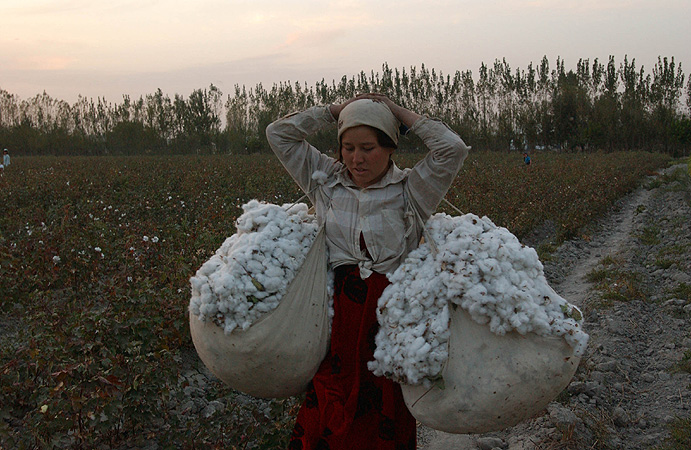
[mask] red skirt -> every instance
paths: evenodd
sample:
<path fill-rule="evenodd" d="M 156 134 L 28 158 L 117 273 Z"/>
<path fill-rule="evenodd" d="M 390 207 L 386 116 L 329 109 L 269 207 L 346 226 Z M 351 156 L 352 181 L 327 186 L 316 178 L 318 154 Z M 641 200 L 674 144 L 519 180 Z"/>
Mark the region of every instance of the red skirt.
<path fill-rule="evenodd" d="M 387 378 L 374 376 L 367 368 L 367 362 L 372 361 L 378 324 L 376 317 L 377 301 L 389 282 L 385 276 L 375 272 L 365 280 L 360 279 L 358 266 L 339 266 L 335 271 L 334 313 L 329 352 L 308 387 L 305 400 L 299 411 L 288 450 L 412 450 L 416 448 L 416 422 L 404 403 L 400 386 Z"/>

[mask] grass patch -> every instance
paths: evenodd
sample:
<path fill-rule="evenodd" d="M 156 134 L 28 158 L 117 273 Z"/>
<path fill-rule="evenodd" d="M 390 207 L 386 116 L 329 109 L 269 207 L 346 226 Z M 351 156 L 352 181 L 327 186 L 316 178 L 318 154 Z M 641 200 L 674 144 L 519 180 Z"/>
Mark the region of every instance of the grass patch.
<path fill-rule="evenodd" d="M 668 184 L 672 184 L 665 189 L 671 191 L 685 191 L 690 183 L 690 179 L 686 172 L 681 168 L 677 168 L 670 174 L 665 177 Z"/>
<path fill-rule="evenodd" d="M 689 174 L 682 168 L 678 168 L 670 173 L 660 176 L 648 183 L 647 188 L 650 190 L 665 186 L 665 190 L 672 191 L 678 191 L 686 189 L 690 182 Z M 674 182 L 680 183 L 678 185 Z"/>
<path fill-rule="evenodd" d="M 676 366 L 676 368 L 675 372 L 682 372 L 691 373 L 691 350 L 687 350 L 684 355 L 683 357 Z"/>
<path fill-rule="evenodd" d="M 641 242 L 642 244 L 651 246 L 659 244 L 660 242 L 659 234 L 660 232 L 659 228 L 655 226 L 646 226 L 643 230 L 637 237 Z"/>
<path fill-rule="evenodd" d="M 663 269 L 668 269 L 674 264 L 679 262 L 677 257 L 683 256 L 688 250 L 688 245 L 677 244 L 673 245 L 664 247 L 658 251 L 655 262 L 655 265 Z"/>
<path fill-rule="evenodd" d="M 598 269 L 596 268 L 589 272 L 586 277 L 587 281 L 594 283 L 600 283 L 605 281 L 613 277 L 613 276 L 616 271 L 610 269 L 604 268 Z"/>
<path fill-rule="evenodd" d="M 607 255 L 601 260 L 601 264 L 605 266 L 610 266 L 615 264 L 619 262 L 619 261 L 612 256 L 611 255 Z"/>
<path fill-rule="evenodd" d="M 684 226 L 688 222 L 688 218 L 683 216 L 678 216 L 670 219 L 669 224 L 673 226 L 674 227 L 680 227 Z M 681 247 L 684 248 L 683 244 Z M 685 246 L 688 247 L 688 245 Z"/>
<path fill-rule="evenodd" d="M 672 265 L 676 263 L 674 260 L 665 258 L 656 258 L 654 265 L 662 269 L 669 269 Z"/>
<path fill-rule="evenodd" d="M 600 283 L 605 281 L 609 279 L 613 279 L 617 277 L 618 272 L 611 267 L 619 263 L 617 259 L 610 255 L 608 255 L 602 258 L 599 265 L 588 273 L 586 276 L 587 281 L 594 283 Z"/>
<path fill-rule="evenodd" d="M 611 255 L 607 255 L 601 260 L 599 265 L 588 273 L 586 276 L 587 281 L 595 284 L 597 290 L 601 291 L 600 302 L 599 307 L 607 307 L 611 306 L 613 302 L 625 302 L 637 299 L 645 300 L 646 296 L 642 287 L 641 274 L 619 270 L 616 266 L 622 262 Z"/>
<path fill-rule="evenodd" d="M 668 427 L 670 432 L 670 437 L 666 439 L 663 445 L 655 447 L 654 450 L 688 450 L 691 446 L 691 418 L 678 418 L 670 423 Z"/>
<path fill-rule="evenodd" d="M 607 290 L 601 295 L 602 299 L 611 301 L 622 302 L 622 303 L 631 300 L 627 295 L 617 290 Z"/>
<path fill-rule="evenodd" d="M 682 255 L 686 253 L 689 245 L 675 244 L 670 246 L 667 246 L 659 250 L 658 255 L 660 257 L 668 256 L 672 255 L 674 256 L 678 256 Z"/>
<path fill-rule="evenodd" d="M 557 246 L 553 243 L 549 242 L 545 243 L 539 245 L 536 251 L 537 251 L 538 256 L 541 261 L 548 261 L 552 260 L 553 253 L 557 250 Z"/>
<path fill-rule="evenodd" d="M 652 190 L 660 187 L 663 185 L 663 181 L 662 181 L 661 177 L 659 177 L 649 182 L 646 187 L 648 190 Z"/>
<path fill-rule="evenodd" d="M 594 445 L 585 447 L 586 446 L 577 447 L 578 449 L 589 448 L 595 448 L 603 450 L 612 450 L 614 448 L 610 442 L 612 437 L 611 433 L 612 417 L 604 411 L 597 411 L 597 416 L 593 414 L 587 413 L 582 417 L 593 435 Z"/>
<path fill-rule="evenodd" d="M 596 288 L 602 292 L 601 299 L 607 301 L 612 301 L 625 302 L 637 299 L 644 300 L 648 297 L 643 290 L 643 285 L 640 274 L 618 270 L 611 268 L 602 268 L 591 271 L 587 276 L 587 280 L 596 284 Z"/>
<path fill-rule="evenodd" d="M 686 300 L 691 302 L 691 285 L 685 283 L 681 283 L 675 287 L 670 293 L 677 298 Z"/>

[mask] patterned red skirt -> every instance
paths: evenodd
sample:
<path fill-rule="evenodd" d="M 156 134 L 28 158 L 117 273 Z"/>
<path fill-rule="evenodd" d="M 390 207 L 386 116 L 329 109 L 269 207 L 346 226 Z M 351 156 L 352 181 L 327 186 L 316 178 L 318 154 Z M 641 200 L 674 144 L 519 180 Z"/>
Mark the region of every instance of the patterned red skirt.
<path fill-rule="evenodd" d="M 335 269 L 334 314 L 329 352 L 308 387 L 305 400 L 299 411 L 288 450 L 412 450 L 416 448 L 416 422 L 406 407 L 398 384 L 383 377 L 376 377 L 367 368 L 367 362 L 372 361 L 378 324 L 376 317 L 377 302 L 384 289 L 389 283 L 386 277 L 376 272 L 366 279 L 361 280 L 357 266 L 342 266 Z"/>

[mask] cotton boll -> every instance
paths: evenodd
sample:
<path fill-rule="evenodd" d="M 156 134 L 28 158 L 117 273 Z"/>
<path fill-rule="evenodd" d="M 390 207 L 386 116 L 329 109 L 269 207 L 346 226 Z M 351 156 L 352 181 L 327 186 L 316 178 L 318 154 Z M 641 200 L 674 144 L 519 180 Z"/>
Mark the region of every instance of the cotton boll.
<path fill-rule="evenodd" d="M 195 276 L 190 278 L 190 282 L 192 290 L 198 293 L 205 282 L 205 277 L 203 276 Z"/>
<path fill-rule="evenodd" d="M 264 274 L 264 275 L 270 278 L 276 278 L 281 279 L 285 277 L 285 270 L 279 265 L 273 265 L 269 267 L 268 266 Z"/>
<path fill-rule="evenodd" d="M 430 352 L 431 348 L 432 350 L 432 346 L 429 342 L 424 342 L 422 346 L 417 350 L 416 354 L 416 358 L 423 359 L 427 357 Z"/>
<path fill-rule="evenodd" d="M 423 322 L 419 323 L 412 328 L 412 335 L 418 337 L 424 336 L 423 335 L 427 329 L 427 324 Z"/>
<path fill-rule="evenodd" d="M 434 316 L 430 322 L 430 331 L 434 334 L 440 336 L 444 334 L 448 334 L 449 318 L 450 320 L 449 314 L 448 307 L 445 306 L 437 315 Z"/>
<path fill-rule="evenodd" d="M 248 260 L 244 268 L 250 273 L 258 274 L 263 272 L 264 268 L 262 262 L 256 259 L 250 259 L 252 260 Z"/>
<path fill-rule="evenodd" d="M 237 328 L 237 324 L 234 320 L 227 318 L 224 324 L 224 333 L 227 335 L 231 333 Z"/>
<path fill-rule="evenodd" d="M 320 171 L 314 171 L 312 175 L 312 179 L 316 181 L 319 184 L 324 184 L 328 178 L 328 176 L 326 172 Z"/>
<path fill-rule="evenodd" d="M 214 315 L 216 313 L 217 309 L 217 308 L 216 304 L 215 304 L 205 303 L 207 304 L 202 304 L 200 307 L 200 314 L 204 315 L 209 317 Z"/>
<path fill-rule="evenodd" d="M 198 274 L 200 276 L 207 276 L 215 272 L 222 263 L 222 261 L 218 255 L 214 255 L 199 269 Z"/>
<path fill-rule="evenodd" d="M 264 313 L 271 311 L 273 309 L 271 304 L 264 302 L 260 302 L 256 304 L 254 308 L 255 312 Z"/>
<path fill-rule="evenodd" d="M 481 301 L 488 295 L 488 291 L 486 287 L 482 284 L 478 284 L 468 290 L 464 296 L 464 298 L 474 299 L 476 301 Z"/>
<path fill-rule="evenodd" d="M 188 310 L 191 314 L 199 316 L 200 314 L 200 310 L 201 302 L 199 298 L 200 297 L 193 297 L 188 308 Z"/>

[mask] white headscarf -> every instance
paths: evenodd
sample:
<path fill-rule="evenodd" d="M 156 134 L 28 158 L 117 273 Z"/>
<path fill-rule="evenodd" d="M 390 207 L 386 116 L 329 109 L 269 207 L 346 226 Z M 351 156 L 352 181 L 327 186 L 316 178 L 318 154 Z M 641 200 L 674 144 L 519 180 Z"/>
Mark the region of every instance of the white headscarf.
<path fill-rule="evenodd" d="M 371 100 L 372 99 L 360 99 L 352 102 L 345 106 L 340 113 L 338 120 L 338 135 L 339 143 L 342 133 L 346 130 L 350 128 L 362 125 L 366 125 L 380 130 L 390 137 L 395 144 L 398 145 L 400 123 L 388 107 L 384 103 Z"/>

